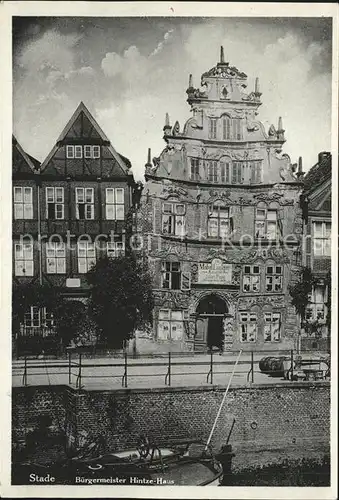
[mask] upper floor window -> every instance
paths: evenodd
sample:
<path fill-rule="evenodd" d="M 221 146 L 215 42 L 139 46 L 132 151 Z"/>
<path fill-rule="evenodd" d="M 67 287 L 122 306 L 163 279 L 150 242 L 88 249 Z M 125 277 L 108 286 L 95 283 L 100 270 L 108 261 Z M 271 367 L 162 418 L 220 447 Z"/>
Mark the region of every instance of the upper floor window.
<path fill-rule="evenodd" d="M 218 183 L 218 162 L 216 161 L 209 161 L 208 163 L 207 176 L 207 180 L 210 182 L 214 183 Z"/>
<path fill-rule="evenodd" d="M 242 120 L 239 118 L 231 118 L 228 116 L 223 116 L 222 120 L 223 132 L 223 140 L 240 140 L 243 138 L 242 129 Z"/>
<path fill-rule="evenodd" d="M 169 289 L 180 290 L 178 289 L 185 290 L 190 290 L 190 273 L 186 273 L 182 272 L 180 262 L 162 262 L 162 288 Z"/>
<path fill-rule="evenodd" d="M 79 220 L 94 220 L 94 188 L 76 188 L 76 218 Z"/>
<path fill-rule="evenodd" d="M 260 291 L 260 270 L 259 266 L 244 266 L 243 279 L 243 291 L 246 292 L 256 292 Z"/>
<path fill-rule="evenodd" d="M 52 274 L 66 274 L 66 250 L 65 243 L 61 242 L 49 242 L 46 246 L 47 273 Z"/>
<path fill-rule="evenodd" d="M 98 145 L 85 145 L 84 148 L 84 157 L 87 158 L 100 158 L 100 146 Z"/>
<path fill-rule="evenodd" d="M 209 138 L 212 139 L 216 139 L 217 137 L 217 119 L 215 118 L 210 118 L 209 123 Z"/>
<path fill-rule="evenodd" d="M 256 208 L 255 229 L 255 238 L 265 238 L 271 240 L 276 239 L 277 235 L 277 210 L 262 208 Z"/>
<path fill-rule="evenodd" d="M 262 182 L 262 165 L 261 161 L 255 161 L 250 163 L 250 183 L 253 184 L 258 184 Z"/>
<path fill-rule="evenodd" d="M 274 313 L 268 312 L 270 313 L 265 313 L 264 317 L 265 321 L 264 326 L 264 342 L 277 342 L 281 340 L 281 317 L 280 313 Z"/>
<path fill-rule="evenodd" d="M 78 272 L 81 274 L 85 274 L 95 265 L 96 261 L 95 243 L 90 242 L 86 241 L 79 241 L 78 244 Z"/>
<path fill-rule="evenodd" d="M 33 264 L 33 243 L 29 242 L 30 243 L 16 243 L 14 249 L 15 271 L 15 276 L 33 276 L 34 267 Z"/>
<path fill-rule="evenodd" d="M 46 187 L 46 215 L 47 219 L 64 219 L 64 187 Z"/>
<path fill-rule="evenodd" d="M 162 233 L 171 235 L 184 236 L 185 232 L 185 216 L 186 208 L 184 204 L 176 203 L 163 203 L 162 208 Z"/>
<path fill-rule="evenodd" d="M 331 256 L 331 222 L 313 222 L 313 240 L 314 256 Z"/>
<path fill-rule="evenodd" d="M 72 158 L 76 158 L 78 159 L 83 157 L 83 146 L 81 145 L 67 145 L 66 148 L 66 157 L 71 159 Z"/>
<path fill-rule="evenodd" d="M 231 138 L 231 133 L 232 121 L 230 117 L 226 116 L 224 116 L 223 119 L 222 124 L 223 122 L 223 140 L 230 140 Z"/>
<path fill-rule="evenodd" d="M 106 188 L 106 220 L 124 220 L 124 188 Z"/>
<path fill-rule="evenodd" d="M 219 205 L 216 203 L 210 206 L 208 216 L 208 237 L 219 238 L 224 238 L 228 236 L 231 232 L 230 208 Z"/>
<path fill-rule="evenodd" d="M 255 342 L 257 337 L 257 314 L 255 313 L 243 312 L 245 313 L 240 313 L 240 342 Z"/>
<path fill-rule="evenodd" d="M 190 176 L 191 180 L 200 180 L 200 160 L 196 158 L 191 158 L 191 169 Z"/>
<path fill-rule="evenodd" d="M 230 162 L 224 161 L 220 161 L 220 182 L 224 184 L 229 184 L 230 182 Z"/>
<path fill-rule="evenodd" d="M 316 286 L 312 291 L 310 295 L 310 302 L 306 309 L 306 319 L 315 321 L 316 320 L 320 322 L 326 320 L 327 310 L 327 291 L 325 286 Z"/>
<path fill-rule="evenodd" d="M 282 290 L 282 267 L 280 266 L 267 266 L 266 269 L 266 277 L 265 290 L 268 292 L 281 292 Z"/>
<path fill-rule="evenodd" d="M 233 162 L 232 167 L 232 184 L 242 184 L 244 180 L 243 175 L 244 166 L 242 162 Z"/>
<path fill-rule="evenodd" d="M 33 219 L 33 206 L 32 187 L 14 187 L 14 219 Z"/>

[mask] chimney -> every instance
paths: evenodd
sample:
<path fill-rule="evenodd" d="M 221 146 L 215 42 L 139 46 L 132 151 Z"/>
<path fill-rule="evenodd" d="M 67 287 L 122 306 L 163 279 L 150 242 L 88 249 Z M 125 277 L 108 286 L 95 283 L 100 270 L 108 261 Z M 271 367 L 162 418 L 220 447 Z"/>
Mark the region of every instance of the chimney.
<path fill-rule="evenodd" d="M 191 73 L 189 76 L 189 87 L 187 88 L 193 88 L 193 78 Z"/>
<path fill-rule="evenodd" d="M 329 152 L 320 152 L 318 155 L 318 163 L 320 164 L 327 160 L 330 160 L 331 158 L 331 153 Z"/>
<path fill-rule="evenodd" d="M 298 160 L 298 168 L 297 175 L 296 173 L 298 180 L 301 176 L 302 179 L 304 175 L 304 173 L 302 169 L 302 157 L 300 156 Z"/>

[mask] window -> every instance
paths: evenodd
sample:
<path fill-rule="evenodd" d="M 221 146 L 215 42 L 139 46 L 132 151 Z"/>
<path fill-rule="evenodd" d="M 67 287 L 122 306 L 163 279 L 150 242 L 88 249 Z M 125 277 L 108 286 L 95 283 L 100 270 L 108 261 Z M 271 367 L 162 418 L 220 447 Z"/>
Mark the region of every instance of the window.
<path fill-rule="evenodd" d="M 217 137 L 217 119 L 215 118 L 210 118 L 209 123 L 209 138 L 212 139 L 216 139 Z"/>
<path fill-rule="evenodd" d="M 67 145 L 66 148 L 66 157 L 69 158 L 73 158 L 75 157 L 75 153 L 74 146 L 70 145 Z"/>
<path fill-rule="evenodd" d="M 93 188 L 76 188 L 76 218 L 79 220 L 90 219 L 90 220 L 94 219 L 94 192 Z"/>
<path fill-rule="evenodd" d="M 83 157 L 83 153 L 82 146 L 80 145 L 76 145 L 75 147 L 74 145 L 74 149 L 75 155 L 74 153 L 75 158 L 81 158 Z"/>
<path fill-rule="evenodd" d="M 185 290 L 190 290 L 190 273 L 185 273 L 181 271 L 181 266 L 179 262 L 162 262 L 162 288 L 168 289 Z"/>
<path fill-rule="evenodd" d="M 46 187 L 46 219 L 64 219 L 64 187 Z"/>
<path fill-rule="evenodd" d="M 30 187 L 14 187 L 14 219 L 33 219 L 33 209 L 32 188 Z"/>
<path fill-rule="evenodd" d="M 266 277 L 265 290 L 268 292 L 281 292 L 282 290 L 282 267 L 280 266 L 269 266 L 267 267 L 266 268 Z"/>
<path fill-rule="evenodd" d="M 240 313 L 240 342 L 255 342 L 257 335 L 257 317 L 256 313 L 251 313 L 245 312 L 247 313 Z"/>
<path fill-rule="evenodd" d="M 87 158 L 100 158 L 100 146 L 96 145 L 92 146 L 93 145 L 85 145 L 84 148 L 84 157 Z"/>
<path fill-rule="evenodd" d="M 242 124 L 241 119 L 237 118 L 233 118 L 232 120 L 233 130 L 233 139 L 237 140 L 241 140 L 242 138 Z"/>
<path fill-rule="evenodd" d="M 215 238 L 224 238 L 230 235 L 231 231 L 231 226 L 230 211 L 229 207 L 225 207 L 217 204 L 213 204 L 209 209 L 208 220 L 208 237 Z"/>
<path fill-rule="evenodd" d="M 326 319 L 327 311 L 327 305 L 326 307 L 327 299 L 327 292 L 325 286 L 316 286 L 312 291 L 310 298 L 310 304 L 308 304 L 306 311 L 306 319 L 314 321 L 316 320 L 321 322 Z"/>
<path fill-rule="evenodd" d="M 106 220 L 124 220 L 124 188 L 106 188 Z"/>
<path fill-rule="evenodd" d="M 232 122 L 230 117 L 226 116 L 224 116 L 223 119 L 223 140 L 230 140 L 231 138 L 231 124 Z"/>
<path fill-rule="evenodd" d="M 220 182 L 224 184 L 229 184 L 230 182 L 230 163 L 228 162 L 221 161 L 220 164 Z"/>
<path fill-rule="evenodd" d="M 277 211 L 264 208 L 256 208 L 255 233 L 255 238 L 265 238 L 271 240 L 276 239 L 277 235 Z"/>
<path fill-rule="evenodd" d="M 158 332 L 158 340 L 182 340 L 184 328 L 183 327 L 184 321 L 186 320 L 188 311 L 163 309 L 159 311 Z"/>
<path fill-rule="evenodd" d="M 185 214 L 186 208 L 184 204 L 174 203 L 163 203 L 162 208 L 162 233 L 165 234 L 180 236 L 185 236 Z"/>
<path fill-rule="evenodd" d="M 208 163 L 207 176 L 207 180 L 210 182 L 214 183 L 218 183 L 218 162 L 216 161 L 209 161 Z"/>
<path fill-rule="evenodd" d="M 33 263 L 33 243 L 16 243 L 14 251 L 15 263 L 15 276 L 33 276 L 33 272 L 34 268 Z"/>
<path fill-rule="evenodd" d="M 49 329 L 54 327 L 54 318 L 52 312 L 48 311 L 46 307 L 40 308 L 36 306 L 31 306 L 24 316 L 24 325 L 25 329 L 32 329 L 32 334 L 39 333 L 43 335 L 43 332 L 37 332 L 36 329 L 42 327 L 49 328 Z M 31 333 L 26 330 L 26 333 Z"/>
<path fill-rule="evenodd" d="M 331 256 L 331 222 L 313 222 L 313 226 L 314 256 Z"/>
<path fill-rule="evenodd" d="M 232 184 L 242 184 L 243 182 L 243 163 L 241 162 L 233 162 L 232 167 Z"/>
<path fill-rule="evenodd" d="M 256 292 L 260 291 L 260 270 L 259 266 L 244 266 L 243 279 L 243 291 L 246 292 Z"/>
<path fill-rule="evenodd" d="M 125 252 L 124 243 L 123 241 L 117 241 L 115 242 L 107 242 L 106 246 L 107 256 L 111 258 L 115 258 L 117 257 L 124 256 Z"/>
<path fill-rule="evenodd" d="M 91 242 L 84 241 L 80 241 L 78 244 L 78 271 L 80 274 L 84 274 L 88 272 L 91 268 L 91 267 L 95 265 L 96 261 L 95 244 Z"/>
<path fill-rule="evenodd" d="M 261 161 L 255 161 L 250 164 L 250 175 L 251 175 L 250 179 L 250 183 L 253 184 L 257 184 L 262 182 L 262 166 Z"/>
<path fill-rule="evenodd" d="M 46 246 L 47 274 L 66 274 L 66 250 L 65 243 L 61 242 L 49 242 Z"/>
<path fill-rule="evenodd" d="M 196 158 L 191 158 L 191 180 L 200 180 L 200 160 Z"/>
<path fill-rule="evenodd" d="M 265 321 L 264 326 L 264 342 L 279 342 L 281 339 L 281 317 L 280 313 L 265 313 L 264 318 Z"/>

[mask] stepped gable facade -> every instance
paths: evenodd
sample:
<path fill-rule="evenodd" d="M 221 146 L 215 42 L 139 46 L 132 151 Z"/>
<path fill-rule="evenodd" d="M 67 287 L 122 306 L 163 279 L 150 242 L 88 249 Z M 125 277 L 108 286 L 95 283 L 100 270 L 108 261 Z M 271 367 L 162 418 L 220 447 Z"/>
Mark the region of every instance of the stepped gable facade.
<path fill-rule="evenodd" d="M 153 336 L 158 342 L 171 344 L 173 350 L 204 351 L 212 347 L 223 349 L 280 349 L 294 347 L 298 329 L 296 314 L 290 303 L 288 288 L 301 264 L 302 214 L 299 205 L 303 174 L 300 160 L 298 169 L 282 151 L 285 135 L 281 118 L 266 131 L 257 114 L 262 101 L 258 78 L 252 90 L 247 88 L 247 75 L 226 62 L 222 47 L 218 64 L 202 75 L 200 87 L 195 87 L 190 74 L 187 99 L 192 115 L 183 126 L 166 115 L 163 131 L 166 146 L 159 156 L 152 159 L 150 149 L 145 167 L 146 182 L 142 195 L 137 227 L 147 242 L 148 258 L 154 274 L 154 295 L 156 301 Z"/>

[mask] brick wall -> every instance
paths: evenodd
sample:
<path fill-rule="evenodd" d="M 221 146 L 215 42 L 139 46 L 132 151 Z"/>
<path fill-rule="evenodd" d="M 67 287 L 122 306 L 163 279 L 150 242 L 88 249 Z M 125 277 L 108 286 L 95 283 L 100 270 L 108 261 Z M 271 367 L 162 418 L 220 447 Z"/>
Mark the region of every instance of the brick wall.
<path fill-rule="evenodd" d="M 73 439 L 80 442 L 87 433 L 104 436 L 107 443 L 107 451 L 111 451 L 134 447 L 140 434 L 144 433 L 159 444 L 164 444 L 169 438 L 176 439 L 189 437 L 207 439 L 224 393 L 224 387 L 201 387 L 197 388 L 167 388 L 157 389 L 77 392 L 66 388 L 29 388 L 30 396 L 25 395 L 26 389 L 14 389 L 13 394 L 14 414 L 13 423 L 14 433 L 18 424 L 22 430 L 26 422 L 32 424 L 38 413 L 52 412 L 54 425 L 58 425 L 54 408 L 55 401 L 60 415 L 67 416 L 68 424 L 67 428 Z M 265 465 L 286 459 L 319 458 L 329 452 L 330 412 L 330 383 L 289 383 L 274 385 L 232 388 L 228 395 L 212 440 L 213 446 L 217 449 L 225 442 L 234 417 L 235 423 L 231 439 L 236 454 L 234 468 L 239 470 L 250 466 Z"/>

